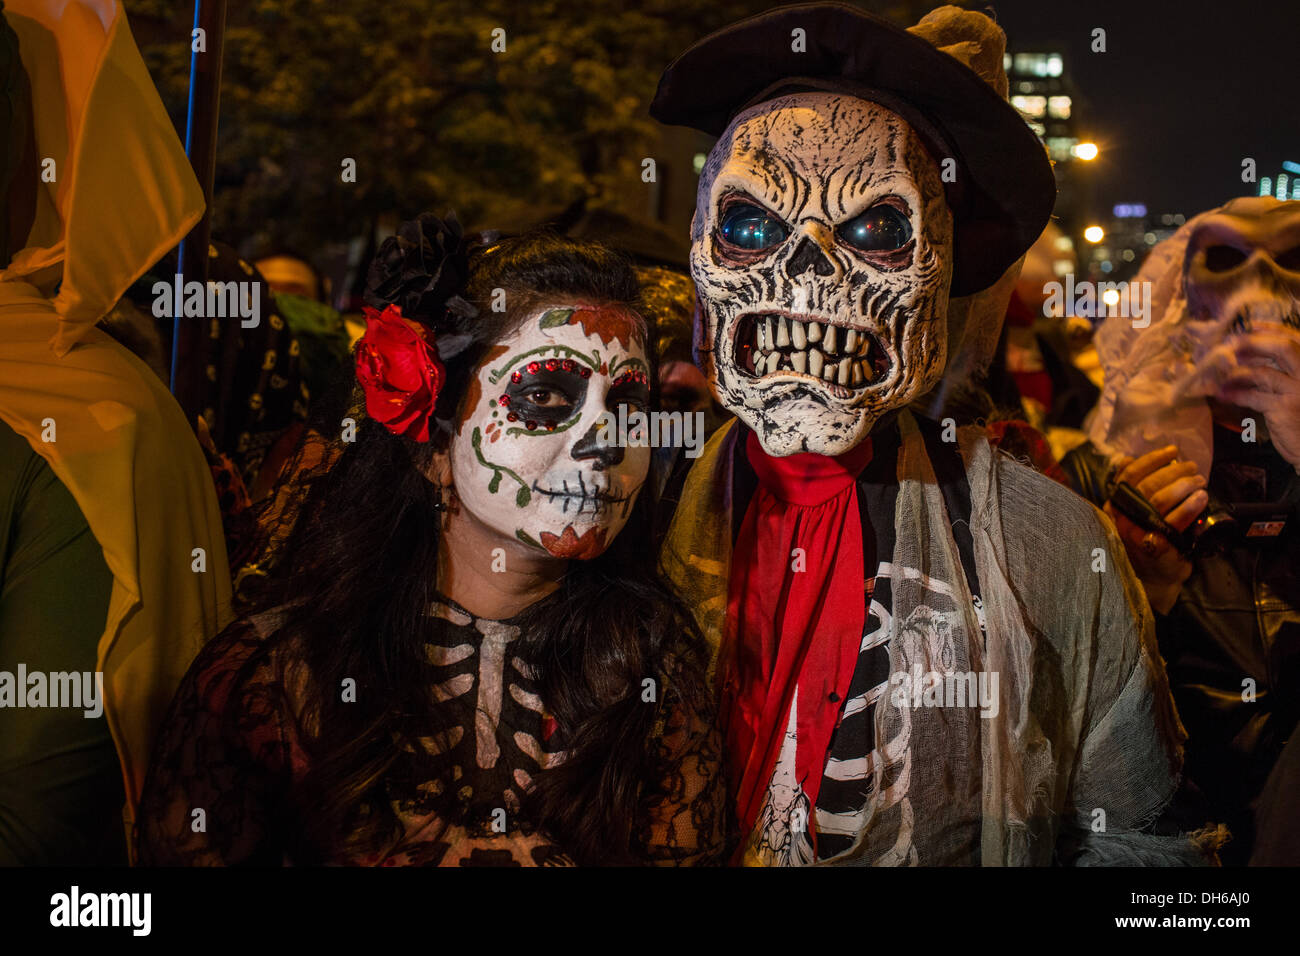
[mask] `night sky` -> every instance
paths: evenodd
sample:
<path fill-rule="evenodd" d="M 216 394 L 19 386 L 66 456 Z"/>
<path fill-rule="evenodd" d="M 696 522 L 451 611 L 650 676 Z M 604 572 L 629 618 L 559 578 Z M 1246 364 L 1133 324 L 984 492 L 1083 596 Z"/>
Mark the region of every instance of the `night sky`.
<path fill-rule="evenodd" d="M 1085 117 L 1100 147 L 1095 196 L 1099 213 L 1120 202 L 1144 202 L 1152 213 L 1197 213 L 1253 189 L 1241 183 L 1241 159 L 1252 156 L 1258 162 L 1257 177 L 1276 177 L 1285 158 L 1300 164 L 1300 0 L 1078 0 L 995 0 L 993 4 L 1012 51 L 1061 51 L 1066 72 L 1085 101 Z M 1106 28 L 1107 53 L 1095 54 L 1089 50 L 1094 27 Z"/>

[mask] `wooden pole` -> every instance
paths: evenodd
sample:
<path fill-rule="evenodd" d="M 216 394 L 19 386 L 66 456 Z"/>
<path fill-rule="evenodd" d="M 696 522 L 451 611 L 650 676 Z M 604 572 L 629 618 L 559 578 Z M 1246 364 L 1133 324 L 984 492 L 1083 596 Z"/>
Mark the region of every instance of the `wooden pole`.
<path fill-rule="evenodd" d="M 196 281 L 206 286 L 212 195 L 215 167 L 223 47 L 227 5 L 225 0 L 195 0 L 194 29 L 202 31 L 203 51 L 199 51 L 197 42 L 192 42 L 191 74 L 186 141 L 187 155 L 203 191 L 206 207 L 202 218 L 181 244 L 178 269 L 186 283 Z M 192 424 L 201 410 L 206 381 L 205 370 L 209 329 L 207 318 L 176 316 L 173 321 L 173 344 L 170 388 Z"/>

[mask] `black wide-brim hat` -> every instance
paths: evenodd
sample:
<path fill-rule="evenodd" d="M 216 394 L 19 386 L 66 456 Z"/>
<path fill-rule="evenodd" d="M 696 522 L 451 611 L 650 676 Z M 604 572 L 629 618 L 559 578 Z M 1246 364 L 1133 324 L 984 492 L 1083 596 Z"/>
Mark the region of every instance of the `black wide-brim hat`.
<path fill-rule="evenodd" d="M 1045 149 L 1023 118 L 974 71 L 923 39 L 859 9 L 839 3 L 806 3 L 777 8 L 736 22 L 695 43 L 666 68 L 649 111 L 656 120 L 720 136 L 737 113 L 756 105 L 794 92 L 835 91 L 874 102 L 905 118 L 938 162 L 950 157 L 956 160 L 956 182 L 943 184 L 954 220 L 954 265 L 951 296 L 967 295 L 989 287 L 1035 242 L 1048 222 L 1055 199 L 1055 181 Z M 792 30 L 805 30 L 806 52 L 792 50 Z"/>

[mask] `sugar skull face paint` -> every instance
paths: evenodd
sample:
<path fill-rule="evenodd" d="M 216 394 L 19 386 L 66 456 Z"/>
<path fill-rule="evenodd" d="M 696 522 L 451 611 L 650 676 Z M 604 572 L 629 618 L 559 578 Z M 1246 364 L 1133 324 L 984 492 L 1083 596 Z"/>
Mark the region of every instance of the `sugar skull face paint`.
<path fill-rule="evenodd" d="M 718 141 L 702 174 L 693 227 L 691 269 L 704 310 L 702 360 L 717 399 L 754 431 L 766 452 L 777 457 L 804 451 L 836 456 L 858 445 L 884 411 L 902 406 L 932 386 L 942 374 L 946 358 L 946 318 L 952 255 L 952 223 L 937 166 L 904 119 L 882 107 L 850 96 L 808 92 L 779 98 L 739 114 Z"/>
<path fill-rule="evenodd" d="M 451 443 L 451 468 L 457 495 L 465 508 L 487 527 L 561 558 L 591 559 L 602 553 L 624 525 L 647 474 L 652 451 L 647 447 L 623 447 L 604 441 L 599 416 L 627 404 L 629 413 L 648 408 L 649 392 L 643 323 L 637 315 L 620 306 L 563 305 L 541 309 L 524 321 L 518 331 L 492 349 L 471 383 L 459 428 Z"/>

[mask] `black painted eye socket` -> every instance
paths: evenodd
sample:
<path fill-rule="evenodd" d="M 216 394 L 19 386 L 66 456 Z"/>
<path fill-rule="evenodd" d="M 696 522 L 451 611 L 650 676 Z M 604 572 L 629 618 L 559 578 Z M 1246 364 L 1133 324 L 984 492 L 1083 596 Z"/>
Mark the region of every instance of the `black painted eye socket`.
<path fill-rule="evenodd" d="M 1275 261 L 1280 267 L 1289 271 L 1300 271 L 1300 246 L 1296 246 L 1275 257 Z"/>
<path fill-rule="evenodd" d="M 556 370 L 542 368 L 543 363 L 539 361 L 537 372 L 530 367 L 517 371 L 520 381 L 511 380 L 505 389 L 508 411 L 518 417 L 532 420 L 562 422 L 572 417 L 581 406 L 586 390 L 586 381 L 577 374 L 564 369 L 560 361 Z"/>
<path fill-rule="evenodd" d="M 1205 264 L 1207 269 L 1212 272 L 1223 272 L 1234 268 L 1246 260 L 1247 254 L 1231 245 L 1220 244 L 1208 247 L 1205 251 Z"/>
<path fill-rule="evenodd" d="M 856 217 L 838 226 L 836 232 L 840 240 L 858 250 L 869 252 L 885 252 L 899 249 L 908 242 L 912 235 L 911 225 L 906 215 L 893 205 L 882 203 L 870 208 Z"/>
<path fill-rule="evenodd" d="M 735 203 L 724 210 L 719 227 L 719 234 L 724 241 L 740 250 L 759 251 L 775 247 L 789 236 L 790 230 L 781 220 L 762 208 L 750 203 Z"/>

